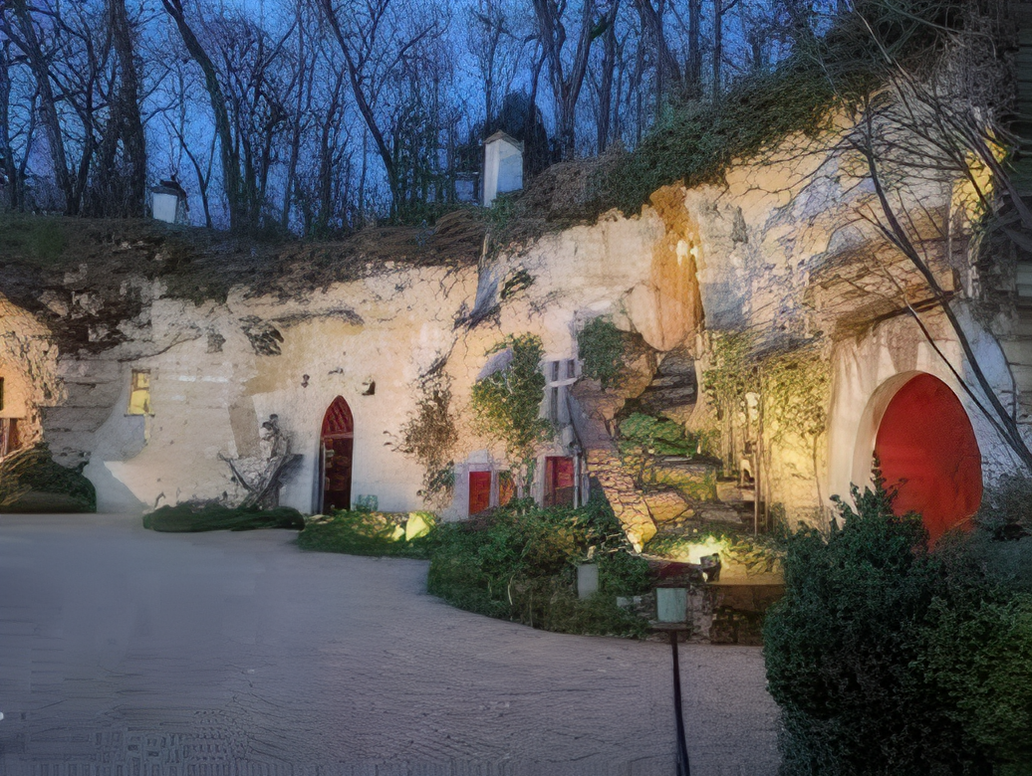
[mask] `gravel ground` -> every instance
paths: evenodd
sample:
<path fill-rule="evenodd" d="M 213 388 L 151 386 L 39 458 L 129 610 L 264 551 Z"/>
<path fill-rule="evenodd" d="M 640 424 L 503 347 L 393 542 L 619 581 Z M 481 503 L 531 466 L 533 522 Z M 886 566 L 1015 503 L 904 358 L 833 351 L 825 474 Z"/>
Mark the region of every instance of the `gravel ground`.
<path fill-rule="evenodd" d="M 288 531 L 158 535 L 141 528 L 138 519 L 112 516 L 0 516 L 0 773 L 12 776 L 292 776 L 579 775 L 673 776 L 674 745 L 670 650 L 666 644 L 550 634 L 456 610 L 425 593 L 426 563 L 300 552 Z M 692 776 L 774 776 L 776 707 L 766 692 L 759 648 L 690 646 L 680 649 Z"/>

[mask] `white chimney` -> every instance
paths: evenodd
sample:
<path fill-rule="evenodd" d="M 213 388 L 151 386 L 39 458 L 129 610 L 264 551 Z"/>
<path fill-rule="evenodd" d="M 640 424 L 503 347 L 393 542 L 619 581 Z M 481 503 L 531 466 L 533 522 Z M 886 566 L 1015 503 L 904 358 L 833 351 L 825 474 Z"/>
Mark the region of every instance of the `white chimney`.
<path fill-rule="evenodd" d="M 523 186 L 523 144 L 504 132 L 498 131 L 485 140 L 485 163 L 483 195 L 483 205 L 488 208 L 498 194 L 520 190 Z"/>
<path fill-rule="evenodd" d="M 152 196 L 152 218 L 166 222 L 183 224 L 187 223 L 187 215 L 188 209 L 186 191 L 173 179 L 171 180 L 162 180 L 160 184 L 151 188 Z"/>

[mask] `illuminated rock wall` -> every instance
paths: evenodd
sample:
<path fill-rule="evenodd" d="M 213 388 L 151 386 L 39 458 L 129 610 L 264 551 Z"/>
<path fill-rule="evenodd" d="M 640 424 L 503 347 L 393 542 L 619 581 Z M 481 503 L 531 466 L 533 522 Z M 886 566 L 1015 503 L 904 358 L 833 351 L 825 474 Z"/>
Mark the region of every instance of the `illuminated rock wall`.
<path fill-rule="evenodd" d="M 297 296 L 236 287 L 225 302 L 193 302 L 170 298 L 159 283 L 130 281 L 139 301 L 123 320 L 89 332 L 83 347 L 58 354 L 47 330 L 22 311 L 5 308 L 0 336 L 0 365 L 14 375 L 25 414 L 45 435 L 60 462 L 89 461 L 85 473 L 97 486 L 99 509 L 136 511 L 186 500 L 244 496 L 224 457 L 252 469 L 262 462 L 261 424 L 273 414 L 301 461 L 284 480 L 280 501 L 308 512 L 318 509 L 320 428 L 325 411 L 337 395 L 346 399 L 355 420 L 353 498 L 375 496 L 380 510 L 422 509 L 422 468 L 397 448 L 429 378 L 450 386 L 459 439 L 452 453 L 460 474 L 476 467 L 507 468 L 499 442 L 478 437 L 470 421 L 470 391 L 498 344 L 510 335 L 537 334 L 543 341 L 546 361 L 575 359 L 577 333 L 590 318 L 605 315 L 648 346 L 622 385 L 609 392 L 576 390 L 584 423 L 567 427 L 541 455 L 568 455 L 575 446 L 610 488 L 615 507 L 640 541 L 652 532 L 646 500 L 627 492 L 606 427 L 626 399 L 642 395 L 664 355 L 676 349 L 704 377 L 716 332 L 752 331 L 757 351 L 779 344 L 809 342 L 833 368 L 827 432 L 815 441 L 790 429 L 764 439 L 763 500 L 784 506 L 790 518 L 811 518 L 854 482 L 865 482 L 881 415 L 895 381 L 918 372 L 933 374 L 954 389 L 971 418 L 987 478 L 1013 465 L 986 422 L 973 411 L 953 372 L 966 373 L 955 337 L 934 310 L 921 315 L 937 346 L 902 311 L 917 286 L 910 271 L 856 215 L 871 196 L 841 160 L 815 149 L 814 141 L 791 138 L 775 156 L 733 168 L 720 186 L 662 188 L 635 218 L 606 213 L 595 225 L 567 228 L 519 249 L 498 247 L 475 268 L 415 267 L 393 262 L 368 266 L 364 277 Z M 967 314 L 963 296 L 972 281 L 964 264 L 934 266 L 945 289 L 958 293 L 958 308 L 981 361 L 1006 402 L 1015 398 L 1012 370 L 999 343 Z M 86 289 L 49 309 L 69 321 L 99 303 Z M 931 185 L 915 191 L 927 211 L 951 207 L 951 190 Z M 149 414 L 129 412 L 134 371 L 149 380 Z M 675 415 L 696 430 L 714 427 L 713 413 L 701 402 Z M 465 517 L 464 481 L 444 514 Z"/>

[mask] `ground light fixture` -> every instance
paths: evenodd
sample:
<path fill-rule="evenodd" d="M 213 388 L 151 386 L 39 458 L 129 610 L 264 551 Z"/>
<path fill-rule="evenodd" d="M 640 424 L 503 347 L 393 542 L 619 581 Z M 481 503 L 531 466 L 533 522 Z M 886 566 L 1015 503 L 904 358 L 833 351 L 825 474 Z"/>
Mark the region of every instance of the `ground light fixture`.
<path fill-rule="evenodd" d="M 675 737 L 677 749 L 676 756 L 676 776 L 690 776 L 690 769 L 684 725 L 678 647 L 678 641 L 683 635 L 686 639 L 692 628 L 687 622 L 687 600 L 688 590 L 684 587 L 656 587 L 657 620 L 650 625 L 653 632 L 668 634 L 672 652 L 673 672 L 673 695 L 676 733 Z"/>

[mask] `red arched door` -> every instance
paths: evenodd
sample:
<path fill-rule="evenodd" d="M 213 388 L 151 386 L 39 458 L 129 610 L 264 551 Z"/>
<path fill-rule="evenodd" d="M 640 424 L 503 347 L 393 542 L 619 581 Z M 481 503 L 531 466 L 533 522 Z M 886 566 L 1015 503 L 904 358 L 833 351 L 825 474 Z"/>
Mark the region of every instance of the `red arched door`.
<path fill-rule="evenodd" d="M 350 509 L 351 501 L 351 481 L 353 450 L 354 426 L 353 415 L 347 403 L 342 397 L 337 396 L 325 413 L 321 429 L 322 489 L 322 500 L 321 511 L 327 511 L 331 509 Z"/>
<path fill-rule="evenodd" d="M 982 495 L 981 456 L 970 421 L 958 398 L 946 384 L 931 375 L 921 374 L 908 381 L 892 398 L 879 425 L 875 449 L 888 488 L 900 487 L 893 509 L 900 515 L 913 511 L 920 513 L 933 543 L 947 531 L 966 522 L 977 511 Z"/>

